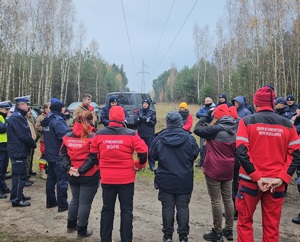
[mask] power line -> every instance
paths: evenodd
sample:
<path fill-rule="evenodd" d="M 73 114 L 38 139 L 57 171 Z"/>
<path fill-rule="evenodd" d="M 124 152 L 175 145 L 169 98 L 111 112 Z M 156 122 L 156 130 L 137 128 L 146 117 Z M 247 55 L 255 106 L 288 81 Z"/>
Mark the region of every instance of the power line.
<path fill-rule="evenodd" d="M 161 61 L 157 67 L 156 70 L 159 68 L 162 63 L 172 47 L 174 43 L 179 35 L 185 24 L 190 15 L 196 4 L 198 0 L 195 0 L 195 1 L 190 11 L 187 16 L 178 32 L 173 41 L 168 49 L 166 53 L 163 57 Z"/>
<path fill-rule="evenodd" d="M 165 32 L 165 31 L 169 18 L 174 5 L 175 0 L 173 0 L 171 7 L 169 11 L 167 19 L 165 24 L 164 27 L 162 34 L 160 38 L 156 49 L 153 57 L 151 62 L 150 63 L 152 64 L 156 55 L 157 52 L 160 45 L 160 43 Z"/>
<path fill-rule="evenodd" d="M 135 70 L 136 70 L 134 60 L 132 51 L 131 44 L 130 40 L 129 35 L 127 24 L 125 13 L 123 2 L 123 0 L 121 0 L 122 7 L 124 19 L 126 28 L 127 36 L 130 50 L 132 61 L 134 69 Z"/>

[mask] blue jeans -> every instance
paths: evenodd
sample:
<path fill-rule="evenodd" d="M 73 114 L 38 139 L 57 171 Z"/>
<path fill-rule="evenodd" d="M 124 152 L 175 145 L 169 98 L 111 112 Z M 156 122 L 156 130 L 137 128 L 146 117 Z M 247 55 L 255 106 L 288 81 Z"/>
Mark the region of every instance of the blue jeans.
<path fill-rule="evenodd" d="M 188 235 L 189 233 L 189 205 L 191 197 L 191 193 L 185 194 L 174 194 L 165 192 L 160 189 L 158 195 L 158 200 L 161 201 L 162 207 L 162 213 L 163 227 L 162 231 L 163 233 L 168 235 L 172 235 L 174 231 L 174 224 L 175 206 L 177 211 L 176 218 L 178 226 L 177 232 L 180 234 Z"/>
<path fill-rule="evenodd" d="M 48 170 L 46 186 L 46 199 L 47 205 L 53 205 L 57 203 L 58 207 L 63 208 L 67 208 L 68 206 L 67 196 L 68 184 L 67 174 L 65 170 L 63 168 L 60 161 L 58 162 L 48 162 Z M 56 195 L 55 192 L 55 186 L 56 188 Z M 57 198 L 56 196 L 57 193 Z"/>
<path fill-rule="evenodd" d="M 134 182 L 129 184 L 123 184 L 118 185 L 112 184 L 102 184 L 102 194 L 103 204 L 101 212 L 100 230 L 100 234 L 101 242 L 112 242 L 112 235 L 114 216 L 115 205 L 117 194 L 120 203 L 121 213 L 121 217 L 120 234 L 122 242 L 132 242 L 133 232 L 132 233 L 133 227 L 133 206 L 134 186 Z"/>
<path fill-rule="evenodd" d="M 23 194 L 23 189 L 27 179 L 27 174 L 26 169 L 27 161 L 26 157 L 22 158 L 16 159 L 11 159 L 12 165 L 12 179 L 11 177 L 12 183 L 12 187 L 10 195 L 10 201 L 13 202 L 18 203 L 22 200 Z"/>
<path fill-rule="evenodd" d="M 91 206 L 92 203 L 98 188 L 99 184 L 95 184 L 95 182 L 89 183 L 87 182 L 83 184 L 69 182 L 72 194 L 72 198 L 70 204 L 69 203 L 68 215 L 68 219 L 73 221 L 77 221 L 77 225 L 81 227 L 87 226 L 89 218 Z"/>

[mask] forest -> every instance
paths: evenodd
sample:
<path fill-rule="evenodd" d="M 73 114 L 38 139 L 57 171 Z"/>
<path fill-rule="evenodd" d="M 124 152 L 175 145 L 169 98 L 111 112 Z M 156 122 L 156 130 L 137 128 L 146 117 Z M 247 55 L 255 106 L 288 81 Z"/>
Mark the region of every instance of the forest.
<path fill-rule="evenodd" d="M 300 0 L 227 0 L 223 15 L 216 25 L 216 33 L 212 33 L 207 25 L 195 24 L 190 36 L 194 42 L 194 50 L 197 61 L 191 68 L 187 66 L 180 70 L 172 67 L 159 75 L 153 82 L 153 90 L 151 94 L 155 101 L 186 101 L 190 103 L 202 103 L 206 96 L 211 96 L 216 103 L 219 93 L 226 93 L 228 98 L 233 98 L 238 95 L 245 95 L 250 102 L 256 89 L 266 84 L 273 84 L 277 96 L 285 96 L 291 92 L 299 101 L 300 55 Z M 1 100 L 11 99 L 17 96 L 30 94 L 32 103 L 42 104 L 52 97 L 56 97 L 67 103 L 81 99 L 81 95 L 88 91 L 98 103 L 103 103 L 106 93 L 114 91 L 130 91 L 127 86 L 128 80 L 123 65 L 119 66 L 102 58 L 99 52 L 99 44 L 95 39 L 84 46 L 85 24 L 76 25 L 76 18 L 73 0 L 0 0 L 0 92 Z M 216 41 L 211 40 L 216 37 Z"/>

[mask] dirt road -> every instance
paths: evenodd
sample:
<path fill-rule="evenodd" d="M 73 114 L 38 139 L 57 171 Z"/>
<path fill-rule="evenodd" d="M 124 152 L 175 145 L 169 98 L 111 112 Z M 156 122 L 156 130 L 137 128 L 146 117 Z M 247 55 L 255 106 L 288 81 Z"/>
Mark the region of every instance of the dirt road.
<path fill-rule="evenodd" d="M 25 188 L 24 193 L 32 197 L 31 203 L 31 207 L 21 208 L 13 208 L 8 199 L 0 199 L 1 216 L 0 227 L 0 241 L 76 241 L 76 233 L 70 234 L 66 234 L 66 228 L 67 212 L 58 213 L 57 208 L 45 209 L 45 182 L 37 177 L 33 186 Z M 157 191 L 153 187 L 153 176 L 144 176 L 142 173 L 137 175 L 137 179 L 135 188 L 134 207 L 134 242 L 153 242 L 162 241 L 162 233 L 161 205 L 157 198 Z M 201 236 L 212 227 L 212 219 L 210 201 L 204 181 L 196 181 L 190 207 L 190 229 L 189 242 L 199 242 L 204 241 Z M 282 215 L 280 235 L 280 242 L 295 242 L 300 241 L 300 225 L 293 224 L 291 220 L 300 210 L 300 197 L 294 182 L 288 187 L 288 195 L 285 202 Z M 90 225 L 94 231 L 93 236 L 85 241 L 99 241 L 99 236 L 100 212 L 102 204 L 101 197 L 101 188 L 100 186 L 98 192 L 94 200 L 90 217 Z M 255 220 L 254 225 L 256 241 L 261 241 L 261 228 L 260 209 L 255 213 Z M 113 236 L 114 242 L 120 242 L 119 229 L 119 205 L 117 202 Z M 174 241 L 178 241 L 177 234 L 174 234 Z M 197 169 L 196 172 L 202 172 Z"/>

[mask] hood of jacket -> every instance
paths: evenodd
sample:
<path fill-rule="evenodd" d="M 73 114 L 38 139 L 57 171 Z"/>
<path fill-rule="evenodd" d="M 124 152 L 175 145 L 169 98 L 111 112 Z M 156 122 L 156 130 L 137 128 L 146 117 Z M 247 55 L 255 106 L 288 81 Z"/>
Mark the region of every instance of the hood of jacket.
<path fill-rule="evenodd" d="M 237 120 L 236 120 L 230 116 L 224 116 L 222 117 L 218 120 L 216 124 L 217 124 L 224 128 L 227 132 L 231 134 L 235 134 L 236 132 L 236 130 L 231 127 L 237 126 L 236 125 Z"/>
<path fill-rule="evenodd" d="M 186 142 L 189 138 L 190 133 L 181 128 L 174 128 L 170 129 L 168 128 L 159 134 L 161 142 L 168 147 L 174 147 L 179 146 Z"/>
<path fill-rule="evenodd" d="M 240 108 L 244 107 L 245 103 L 244 98 L 244 96 L 239 96 L 235 97 L 232 101 L 233 106 L 234 104 L 234 103 L 236 100 L 239 104 L 239 108 Z"/>

